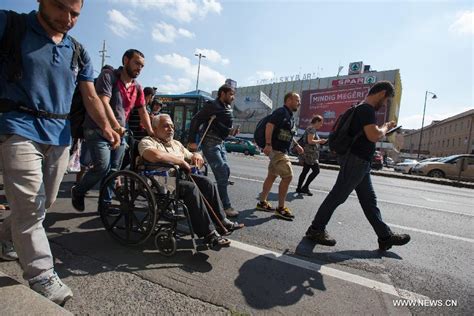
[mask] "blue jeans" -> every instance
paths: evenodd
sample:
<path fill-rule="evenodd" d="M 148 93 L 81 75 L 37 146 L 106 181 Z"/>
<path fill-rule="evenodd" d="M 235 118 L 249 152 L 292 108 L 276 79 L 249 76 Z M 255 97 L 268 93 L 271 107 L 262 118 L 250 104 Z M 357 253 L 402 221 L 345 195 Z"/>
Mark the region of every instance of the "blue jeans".
<path fill-rule="evenodd" d="M 312 223 L 312 227 L 318 231 L 324 231 L 333 213 L 338 206 L 346 201 L 351 192 L 355 189 L 361 206 L 367 219 L 372 226 L 379 238 L 385 238 L 391 235 L 391 230 L 383 221 L 381 215 L 380 210 L 377 206 L 376 196 L 372 184 L 370 174 L 370 162 L 362 159 L 350 153 L 340 158 L 339 162 L 340 166 L 340 170 L 335 184 L 321 205 Z"/>
<path fill-rule="evenodd" d="M 75 190 L 78 195 L 84 195 L 98 183 L 103 181 L 111 173 L 119 170 L 122 162 L 125 150 L 125 143 L 122 138 L 121 144 L 117 149 L 113 150 L 111 149 L 109 141 L 102 137 L 101 129 L 84 129 L 84 136 L 94 167 L 88 170 L 80 182 L 76 186 Z M 111 191 L 112 187 L 108 189 L 108 196 L 106 196 L 106 201 L 111 201 Z"/>
<path fill-rule="evenodd" d="M 228 182 L 230 175 L 230 169 L 227 161 L 227 157 L 225 148 L 223 143 L 217 144 L 203 143 L 201 147 L 203 152 L 203 154 L 211 168 L 216 180 L 218 190 L 220 198 L 222 202 L 224 209 L 231 207 L 231 203 L 228 194 L 227 190 Z"/>

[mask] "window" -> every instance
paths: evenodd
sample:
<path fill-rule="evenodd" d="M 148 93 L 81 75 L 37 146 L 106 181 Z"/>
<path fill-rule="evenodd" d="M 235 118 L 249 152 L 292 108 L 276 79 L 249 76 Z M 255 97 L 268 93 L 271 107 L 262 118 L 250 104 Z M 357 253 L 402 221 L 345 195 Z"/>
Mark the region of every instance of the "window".
<path fill-rule="evenodd" d="M 449 142 L 450 140 L 448 138 L 447 142 L 447 146 L 445 147 L 449 147 Z"/>
<path fill-rule="evenodd" d="M 458 141 L 458 146 L 461 146 L 461 138 L 459 138 Z"/>

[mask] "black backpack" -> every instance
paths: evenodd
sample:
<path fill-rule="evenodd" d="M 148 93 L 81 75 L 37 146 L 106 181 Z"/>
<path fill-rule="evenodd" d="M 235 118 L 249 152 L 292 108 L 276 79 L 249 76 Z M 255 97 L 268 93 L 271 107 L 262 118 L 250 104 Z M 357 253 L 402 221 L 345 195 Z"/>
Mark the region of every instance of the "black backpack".
<path fill-rule="evenodd" d="M 362 134 L 363 130 L 354 136 L 349 135 L 349 130 L 354 116 L 356 111 L 357 105 L 350 106 L 351 107 L 338 117 L 328 138 L 328 143 L 330 150 L 340 155 L 344 155 L 349 150 L 360 135 Z"/>
<path fill-rule="evenodd" d="M 266 126 L 269 121 L 272 114 L 270 114 L 261 119 L 257 124 L 256 128 L 254 132 L 254 139 L 256 144 L 262 149 L 265 147 L 266 141 L 265 136 L 265 132 Z"/>
<path fill-rule="evenodd" d="M 6 19 L 5 31 L 0 41 L 0 65 L 4 66 L 6 70 L 6 77 L 8 82 L 14 82 L 20 80 L 23 74 L 23 69 L 21 49 L 22 42 L 25 36 L 27 28 L 27 22 L 28 14 L 22 13 L 22 14 L 12 11 L 5 11 Z M 73 126 L 77 127 L 82 125 L 85 115 L 85 108 L 82 102 L 78 86 L 74 93 L 70 112 L 67 118 L 71 120 L 71 134 L 78 134 L 73 128 Z M 84 65 L 82 58 L 84 51 L 83 46 L 78 42 L 74 38 L 70 37 L 74 47 L 73 56 L 71 62 L 71 69 L 77 69 L 79 73 Z M 45 116 L 55 118 L 62 115 L 50 114 Z M 29 112 L 35 116 L 38 111 L 31 109 Z M 24 107 L 28 107 L 21 104 Z M 27 95 L 28 93 L 24 91 Z M 82 133 L 82 131 L 77 132 Z"/>

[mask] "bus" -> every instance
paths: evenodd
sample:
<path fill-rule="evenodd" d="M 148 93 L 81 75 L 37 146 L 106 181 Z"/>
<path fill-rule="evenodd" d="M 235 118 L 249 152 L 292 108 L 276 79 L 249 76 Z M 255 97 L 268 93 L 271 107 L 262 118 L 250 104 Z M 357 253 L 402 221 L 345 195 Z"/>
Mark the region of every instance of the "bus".
<path fill-rule="evenodd" d="M 155 95 L 154 100 L 160 101 L 163 105 L 161 111 L 161 113 L 170 115 L 175 125 L 175 133 L 174 138 L 179 141 L 185 146 L 188 142 L 188 135 L 192 117 L 202 108 L 207 101 L 211 101 L 215 100 L 210 95 L 200 91 L 196 94 L 196 90 L 188 93 L 171 95 L 167 94 L 159 94 Z"/>

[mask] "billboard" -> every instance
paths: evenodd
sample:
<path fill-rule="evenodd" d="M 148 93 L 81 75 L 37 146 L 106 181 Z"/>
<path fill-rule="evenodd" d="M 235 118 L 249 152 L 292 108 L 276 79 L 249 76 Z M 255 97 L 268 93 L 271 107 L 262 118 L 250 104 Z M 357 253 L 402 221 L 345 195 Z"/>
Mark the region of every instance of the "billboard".
<path fill-rule="evenodd" d="M 302 100 L 300 112 L 299 128 L 304 129 L 309 126 L 311 119 L 314 115 L 321 115 L 324 119 L 323 125 L 319 131 L 322 132 L 330 132 L 337 118 L 351 106 L 359 103 L 364 99 L 372 85 L 350 84 L 352 85 L 335 85 L 331 88 L 327 89 L 311 90 L 302 91 Z M 384 106 L 376 112 L 376 117 L 377 125 L 381 125 L 385 122 L 388 111 Z"/>

